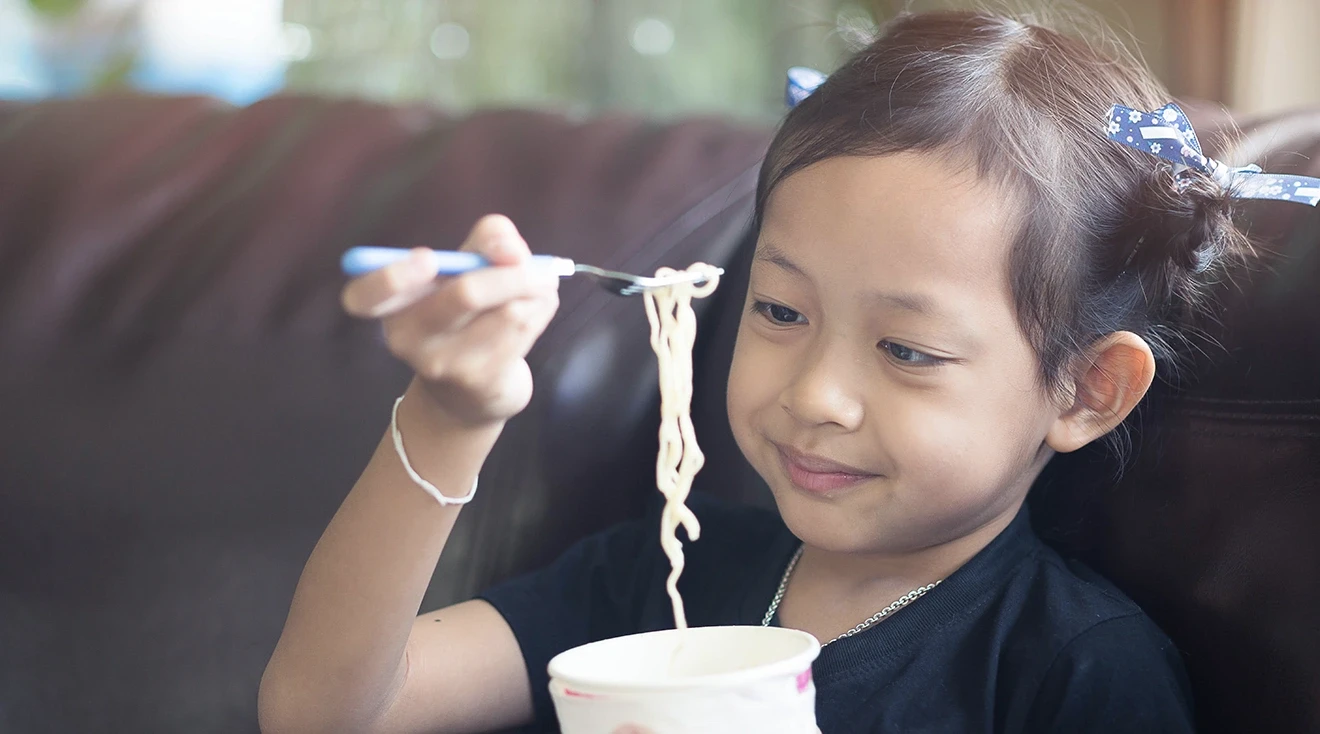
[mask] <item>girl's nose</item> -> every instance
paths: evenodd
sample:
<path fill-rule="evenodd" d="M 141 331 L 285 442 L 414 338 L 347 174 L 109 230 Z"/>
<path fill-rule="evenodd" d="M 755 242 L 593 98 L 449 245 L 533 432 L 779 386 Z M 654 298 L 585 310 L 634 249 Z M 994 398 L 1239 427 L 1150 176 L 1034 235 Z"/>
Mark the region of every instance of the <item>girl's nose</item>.
<path fill-rule="evenodd" d="M 845 355 L 833 354 L 829 349 L 817 349 L 805 356 L 803 362 L 780 396 L 780 404 L 785 411 L 798 422 L 809 425 L 836 425 L 848 431 L 859 429 L 864 416 L 864 407 L 860 392 L 861 378 L 853 360 Z"/>

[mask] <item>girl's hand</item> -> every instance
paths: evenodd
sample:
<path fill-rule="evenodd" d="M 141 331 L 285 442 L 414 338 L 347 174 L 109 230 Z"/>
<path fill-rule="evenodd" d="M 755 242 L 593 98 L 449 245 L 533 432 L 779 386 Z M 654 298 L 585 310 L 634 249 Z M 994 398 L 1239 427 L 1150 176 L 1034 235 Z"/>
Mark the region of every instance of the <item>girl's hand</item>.
<path fill-rule="evenodd" d="M 460 249 L 482 255 L 495 266 L 440 280 L 430 251 L 418 248 L 409 258 L 350 281 L 342 293 L 343 306 L 352 316 L 381 319 L 390 352 L 413 367 L 424 391 L 447 416 L 469 427 L 483 427 L 501 423 L 526 408 L 532 394 L 532 376 L 525 357 L 558 309 L 558 277 L 531 263 L 529 248 L 510 220 L 497 214 L 480 219 Z"/>

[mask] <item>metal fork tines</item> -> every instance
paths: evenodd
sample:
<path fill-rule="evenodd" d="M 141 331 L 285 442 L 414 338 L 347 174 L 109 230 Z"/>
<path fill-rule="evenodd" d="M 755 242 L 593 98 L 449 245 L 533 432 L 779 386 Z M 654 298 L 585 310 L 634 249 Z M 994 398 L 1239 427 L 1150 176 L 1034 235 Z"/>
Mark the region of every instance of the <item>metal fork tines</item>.
<path fill-rule="evenodd" d="M 621 296 L 639 295 L 645 291 L 669 287 L 674 285 L 690 283 L 696 285 L 706 282 L 706 274 L 699 272 L 682 271 L 664 276 L 641 276 L 574 263 L 574 272 L 586 275 L 604 289 Z M 716 268 L 716 275 L 722 275 L 723 270 Z"/>

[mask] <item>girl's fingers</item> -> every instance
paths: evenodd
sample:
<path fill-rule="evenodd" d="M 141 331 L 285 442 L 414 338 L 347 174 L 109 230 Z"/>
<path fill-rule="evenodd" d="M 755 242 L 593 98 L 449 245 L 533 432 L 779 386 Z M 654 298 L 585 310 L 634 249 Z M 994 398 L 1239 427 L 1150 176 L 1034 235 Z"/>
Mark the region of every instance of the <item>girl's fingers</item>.
<path fill-rule="evenodd" d="M 460 249 L 482 255 L 494 265 L 515 265 L 532 256 L 530 249 L 511 220 L 502 215 L 488 215 L 481 218 L 475 225 Z"/>
<path fill-rule="evenodd" d="M 352 280 L 344 288 L 341 298 L 343 306 L 348 313 L 363 318 L 380 318 L 403 309 L 430 294 L 434 289 L 438 266 L 429 250 L 419 248 L 412 251 L 409 257 Z"/>
<path fill-rule="evenodd" d="M 450 381 L 473 387 L 486 380 L 493 380 L 510 364 L 525 358 L 554 315 L 557 307 L 557 298 L 552 294 L 548 296 L 515 300 L 479 314 L 459 331 L 445 332 L 423 332 L 429 335 L 404 348 L 410 352 L 408 360 L 425 379 Z"/>
<path fill-rule="evenodd" d="M 433 386 L 433 394 L 449 409 L 457 414 L 480 418 L 512 416 L 525 408 L 530 400 L 533 388 L 531 372 L 525 357 L 555 311 L 556 300 L 552 297 L 539 299 L 520 299 L 483 313 L 462 330 L 431 335 L 424 339 L 404 340 L 403 348 L 395 353 L 413 366 L 420 378 Z"/>
<path fill-rule="evenodd" d="M 484 268 L 438 282 L 433 291 L 412 304 L 395 317 L 414 321 L 418 329 L 424 332 L 439 333 L 463 328 L 483 313 L 520 299 L 541 299 L 550 298 L 557 302 L 558 277 L 536 263 L 526 263 L 521 265 Z"/>
<path fill-rule="evenodd" d="M 498 336 L 489 343 L 493 363 L 505 363 L 525 359 L 556 313 L 558 302 L 556 293 L 544 296 L 512 301 L 492 312 L 493 320 L 499 322 Z"/>

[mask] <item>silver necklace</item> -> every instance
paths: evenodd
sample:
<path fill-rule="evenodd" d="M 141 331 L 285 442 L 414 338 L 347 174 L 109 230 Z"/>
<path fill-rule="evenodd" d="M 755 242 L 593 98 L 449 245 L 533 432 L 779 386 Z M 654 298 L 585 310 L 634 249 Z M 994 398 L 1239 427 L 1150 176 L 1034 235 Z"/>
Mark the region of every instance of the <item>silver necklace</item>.
<path fill-rule="evenodd" d="M 850 637 L 868 628 L 877 622 L 911 603 L 939 585 L 943 578 L 925 586 L 915 588 L 851 629 L 822 644 L 823 648 L 841 639 Z M 762 621 L 762 626 L 768 627 L 776 613 L 785 593 L 791 575 L 806 546 L 800 546 L 789 562 L 776 592 Z"/>

